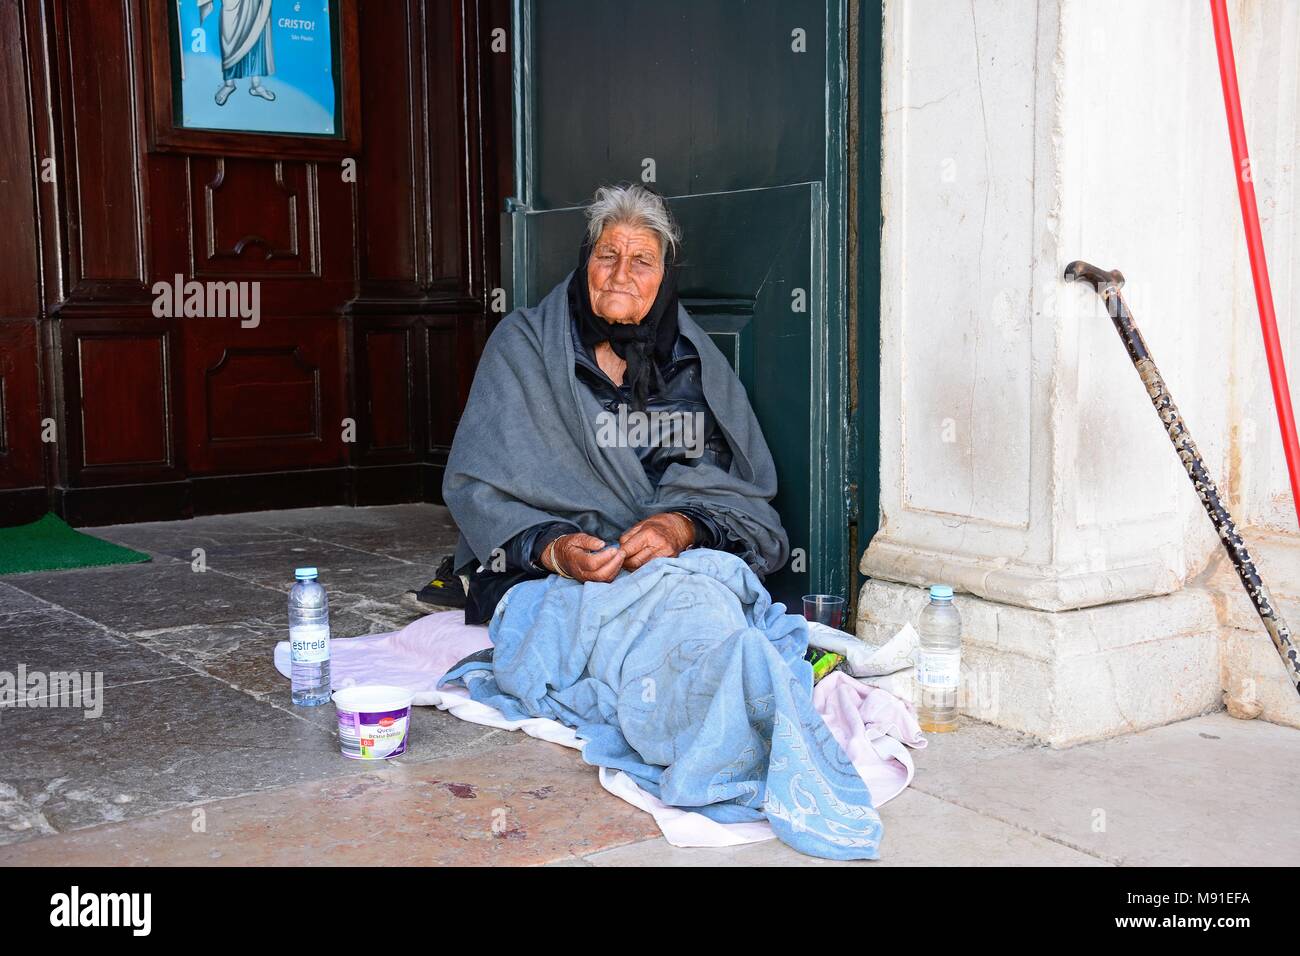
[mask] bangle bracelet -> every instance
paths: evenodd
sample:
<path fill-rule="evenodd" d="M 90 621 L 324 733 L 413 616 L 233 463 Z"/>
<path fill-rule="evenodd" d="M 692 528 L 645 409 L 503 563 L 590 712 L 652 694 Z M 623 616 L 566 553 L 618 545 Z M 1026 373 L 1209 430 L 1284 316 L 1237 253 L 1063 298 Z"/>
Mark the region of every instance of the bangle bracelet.
<path fill-rule="evenodd" d="M 555 547 L 560 537 L 552 539 L 543 553 L 543 564 L 549 564 L 554 573 L 562 577 L 571 579 L 571 575 L 565 572 L 556 559 L 555 554 Z"/>
<path fill-rule="evenodd" d="M 680 512 L 670 512 L 685 522 L 690 532 L 691 540 L 683 551 L 697 546 L 696 535 L 696 528 L 695 523 L 690 516 Z"/>

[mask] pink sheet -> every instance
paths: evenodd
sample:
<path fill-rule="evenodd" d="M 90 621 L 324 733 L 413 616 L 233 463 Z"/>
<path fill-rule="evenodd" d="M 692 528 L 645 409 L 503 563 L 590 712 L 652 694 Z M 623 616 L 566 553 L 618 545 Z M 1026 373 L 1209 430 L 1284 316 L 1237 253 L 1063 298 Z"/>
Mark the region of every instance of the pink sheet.
<path fill-rule="evenodd" d="M 547 719 L 508 720 L 496 710 L 473 700 L 460 688 L 437 689 L 438 678 L 463 658 L 491 645 L 486 626 L 464 625 L 462 611 L 445 611 L 424 616 L 396 632 L 332 641 L 331 676 L 334 689 L 364 683 L 384 683 L 411 689 L 416 706 L 437 706 L 464 720 L 512 730 L 520 729 L 538 738 L 578 749 L 583 745 L 571 728 Z M 876 808 L 903 791 L 913 777 L 914 769 L 907 747 L 922 748 L 926 743 L 909 704 L 882 689 L 862 683 L 839 670 L 824 678 L 813 690 L 814 705 L 869 788 Z M 601 770 L 600 782 L 606 789 L 653 815 L 668 840 L 677 846 L 726 846 L 773 838 L 768 824 L 718 824 L 699 814 L 668 807 L 635 785 L 625 773 Z M 275 664 L 281 675 L 290 676 L 287 642 L 280 642 L 275 649 Z"/>
<path fill-rule="evenodd" d="M 924 749 L 926 742 L 911 705 L 883 689 L 866 684 L 841 671 L 835 671 L 815 685 L 813 693 L 814 706 L 868 787 L 877 808 L 903 790 L 911 781 L 915 769 L 905 747 Z"/>

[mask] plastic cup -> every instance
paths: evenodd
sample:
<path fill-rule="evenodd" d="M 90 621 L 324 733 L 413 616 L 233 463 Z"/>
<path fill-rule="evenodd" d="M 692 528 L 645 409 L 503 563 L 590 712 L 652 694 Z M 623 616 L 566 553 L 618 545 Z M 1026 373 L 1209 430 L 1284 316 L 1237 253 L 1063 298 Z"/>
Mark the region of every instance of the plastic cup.
<path fill-rule="evenodd" d="M 803 614 L 806 620 L 819 623 L 833 628 L 840 629 L 842 624 L 846 605 L 845 599 L 839 596 L 819 594 L 803 595 Z"/>

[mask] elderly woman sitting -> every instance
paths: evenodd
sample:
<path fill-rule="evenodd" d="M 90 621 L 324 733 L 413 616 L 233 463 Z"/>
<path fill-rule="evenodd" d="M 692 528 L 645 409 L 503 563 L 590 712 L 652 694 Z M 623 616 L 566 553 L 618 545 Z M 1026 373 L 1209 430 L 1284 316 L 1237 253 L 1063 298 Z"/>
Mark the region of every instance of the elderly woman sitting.
<path fill-rule="evenodd" d="M 801 851 L 837 859 L 875 858 L 882 828 L 868 789 L 813 705 L 807 622 L 771 601 L 759 578 L 785 561 L 789 543 L 770 501 L 776 491 L 775 468 L 742 385 L 715 346 L 679 304 L 675 292 L 678 231 L 662 199 L 639 185 L 598 190 L 576 270 L 536 306 L 509 315 L 489 338 L 448 462 L 443 494 L 461 531 L 455 567 L 470 574 L 466 618 L 470 624 L 490 619 L 491 650 L 470 656 L 442 676 L 441 684 L 463 684 L 473 698 L 510 720 L 545 717 L 574 727 L 587 763 L 620 771 L 668 805 L 691 809 L 720 823 L 768 821 L 776 835 Z"/>
<path fill-rule="evenodd" d="M 769 504 L 776 491 L 775 467 L 742 385 L 719 351 L 679 303 L 676 288 L 679 229 L 662 198 L 642 186 L 601 187 L 587 210 L 588 227 L 575 270 L 534 308 L 518 310 L 503 321 L 489 339 L 452 447 L 443 486 L 445 499 L 462 534 L 455 558 L 456 572 L 468 576 L 467 623 L 486 622 L 506 590 L 522 580 L 555 574 L 581 581 L 608 582 L 659 557 L 673 557 L 690 548 L 710 548 L 738 554 L 759 576 L 777 569 L 787 558 L 788 544 L 778 516 Z"/>

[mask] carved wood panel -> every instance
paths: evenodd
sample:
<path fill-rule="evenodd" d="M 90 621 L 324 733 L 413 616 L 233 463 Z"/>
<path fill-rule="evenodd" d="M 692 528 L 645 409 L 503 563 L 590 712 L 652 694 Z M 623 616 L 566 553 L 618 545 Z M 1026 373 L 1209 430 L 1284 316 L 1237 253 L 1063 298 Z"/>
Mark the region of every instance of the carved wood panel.
<path fill-rule="evenodd" d="M 40 438 L 41 403 L 37 370 L 38 355 L 35 321 L 0 321 L 0 487 L 18 488 L 38 486 L 43 481 L 42 446 Z"/>
<path fill-rule="evenodd" d="M 108 288 L 128 297 L 143 293 L 148 268 L 144 226 L 148 192 L 145 178 L 140 107 L 140 54 L 131 6 L 126 0 L 80 3 L 73 0 L 53 0 L 51 14 L 57 34 L 56 63 L 61 114 L 63 155 L 56 172 L 66 198 L 68 227 L 69 294 L 102 295 Z"/>
<path fill-rule="evenodd" d="M 81 445 L 80 465 L 83 469 L 168 468 L 172 462 L 169 394 L 171 389 L 167 333 L 123 334 L 88 332 L 74 333 L 79 414 L 75 422 Z"/>
<path fill-rule="evenodd" d="M 343 464 L 344 384 L 338 321 L 327 316 L 275 317 L 256 329 L 242 329 L 236 320 L 207 319 L 185 324 L 183 333 L 187 390 L 186 417 L 188 464 L 192 474 L 205 474 L 235 471 L 260 471 Z"/>
<path fill-rule="evenodd" d="M 365 336 L 364 350 L 367 391 L 366 421 L 368 426 L 368 452 L 408 452 L 412 450 L 412 414 L 416 372 L 411 345 L 413 332 L 408 328 L 382 328 L 369 330 Z"/>
<path fill-rule="evenodd" d="M 198 277 L 247 278 L 290 274 L 302 277 L 320 276 L 319 235 L 320 213 L 314 164 L 300 161 L 270 161 L 261 159 L 192 157 L 188 159 L 192 191 L 191 275 Z"/>

